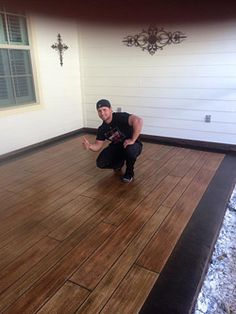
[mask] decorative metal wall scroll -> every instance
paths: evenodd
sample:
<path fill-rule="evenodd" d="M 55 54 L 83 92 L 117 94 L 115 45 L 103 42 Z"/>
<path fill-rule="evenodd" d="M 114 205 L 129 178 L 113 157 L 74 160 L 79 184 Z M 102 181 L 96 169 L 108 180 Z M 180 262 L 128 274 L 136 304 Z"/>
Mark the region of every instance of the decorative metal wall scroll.
<path fill-rule="evenodd" d="M 60 64 L 62 67 L 63 63 L 63 55 L 64 51 L 68 49 L 69 47 L 66 45 L 62 43 L 62 39 L 60 34 L 59 33 L 57 37 L 58 43 L 53 44 L 51 47 L 57 51 L 58 51 L 60 60 Z"/>
<path fill-rule="evenodd" d="M 162 50 L 164 46 L 174 43 L 175 44 L 177 44 L 183 41 L 188 36 L 185 36 L 182 32 L 178 31 L 173 32 L 173 33 L 166 31 L 162 28 L 157 28 L 153 26 L 149 26 L 148 30 L 144 30 L 140 33 L 136 35 L 132 36 L 130 35 L 125 37 L 123 41 L 125 45 L 129 47 L 133 46 L 140 47 L 143 51 L 146 50 L 152 55 L 158 50 Z"/>

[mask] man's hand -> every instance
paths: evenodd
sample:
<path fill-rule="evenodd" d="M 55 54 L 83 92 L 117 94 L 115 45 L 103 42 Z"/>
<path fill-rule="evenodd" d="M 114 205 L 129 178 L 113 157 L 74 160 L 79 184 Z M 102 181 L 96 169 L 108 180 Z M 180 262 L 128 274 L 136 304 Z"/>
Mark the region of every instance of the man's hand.
<path fill-rule="evenodd" d="M 125 148 L 129 145 L 135 144 L 133 143 L 136 142 L 131 139 L 126 139 L 123 144 L 124 148 Z"/>
<path fill-rule="evenodd" d="M 83 142 L 82 143 L 85 149 L 88 150 L 89 150 L 91 145 L 88 140 L 84 137 L 83 138 Z"/>

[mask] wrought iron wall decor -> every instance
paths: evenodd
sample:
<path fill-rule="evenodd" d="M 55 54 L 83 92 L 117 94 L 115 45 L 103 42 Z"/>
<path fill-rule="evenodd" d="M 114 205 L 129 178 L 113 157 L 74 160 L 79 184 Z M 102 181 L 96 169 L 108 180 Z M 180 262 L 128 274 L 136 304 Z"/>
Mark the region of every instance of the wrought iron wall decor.
<path fill-rule="evenodd" d="M 178 31 L 173 32 L 173 33 L 166 31 L 162 28 L 158 28 L 154 26 L 149 26 L 148 30 L 144 30 L 140 33 L 136 35 L 130 35 L 125 37 L 123 41 L 125 45 L 129 47 L 133 46 L 140 47 L 143 51 L 146 50 L 152 55 L 158 50 L 162 50 L 164 46 L 174 43 L 175 44 L 177 44 L 181 42 L 186 38 L 188 38 L 182 32 Z"/>
<path fill-rule="evenodd" d="M 63 63 L 63 55 L 64 51 L 68 49 L 69 47 L 66 45 L 62 43 L 62 39 L 60 34 L 60 32 L 57 36 L 58 43 L 53 44 L 51 47 L 57 51 L 58 51 L 60 60 L 60 64 L 62 67 Z"/>

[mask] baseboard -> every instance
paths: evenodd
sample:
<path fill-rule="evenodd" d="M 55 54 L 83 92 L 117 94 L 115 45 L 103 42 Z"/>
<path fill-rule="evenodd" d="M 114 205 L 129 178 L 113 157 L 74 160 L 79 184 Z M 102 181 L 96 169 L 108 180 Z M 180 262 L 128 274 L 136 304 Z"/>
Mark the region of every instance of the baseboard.
<path fill-rule="evenodd" d="M 83 129 L 84 133 L 96 134 L 97 133 L 97 129 L 96 128 L 92 128 L 84 127 Z"/>
<path fill-rule="evenodd" d="M 235 152 L 236 152 L 236 145 L 214 142 L 210 142 L 193 140 L 174 138 L 157 136 L 151 135 L 141 134 L 140 138 L 141 138 L 142 141 L 149 142 L 157 143 L 165 145 L 177 146 L 181 147 L 188 148 L 203 150 L 226 153 Z M 96 129 L 94 128 L 83 128 L 84 132 L 90 133 L 92 134 L 96 134 Z"/>
<path fill-rule="evenodd" d="M 12 152 L 1 155 L 0 156 L 0 163 L 4 162 L 8 162 L 8 161 L 22 156 L 22 155 L 30 153 L 35 151 L 44 147 L 47 147 L 61 141 L 65 140 L 74 136 L 77 136 L 85 132 L 83 128 L 81 128 L 55 137 L 48 139 L 44 141 L 33 144 L 17 150 L 12 151 Z"/>
<path fill-rule="evenodd" d="M 194 140 L 182 139 L 176 138 L 164 137 L 148 135 L 143 134 L 141 137 L 142 140 L 145 141 L 164 144 L 166 145 L 177 146 L 188 148 L 211 151 L 227 153 L 234 152 L 236 152 L 236 145 L 216 142 L 210 142 Z"/>
<path fill-rule="evenodd" d="M 199 141 L 193 140 L 164 137 L 143 134 L 140 136 L 142 141 L 149 142 L 157 143 L 165 145 L 177 146 L 182 147 L 194 149 L 204 150 L 225 153 L 236 152 L 236 145 L 220 143 Z M 51 138 L 46 140 L 23 148 L 18 150 L 16 150 L 6 154 L 0 155 L 0 162 L 8 161 L 11 159 L 16 158 L 24 154 L 29 153 L 36 150 L 56 143 L 67 139 L 71 137 L 76 136 L 87 133 L 96 134 L 97 130 L 98 129 L 85 127 Z"/>

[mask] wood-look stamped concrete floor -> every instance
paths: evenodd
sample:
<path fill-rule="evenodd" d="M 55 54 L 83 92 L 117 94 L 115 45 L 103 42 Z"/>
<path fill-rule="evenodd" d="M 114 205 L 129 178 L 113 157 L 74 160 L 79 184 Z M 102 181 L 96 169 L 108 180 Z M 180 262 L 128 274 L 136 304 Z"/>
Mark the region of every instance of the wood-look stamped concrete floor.
<path fill-rule="evenodd" d="M 136 164 L 135 180 L 129 184 L 121 182 L 119 176 L 110 170 L 102 170 L 95 167 L 96 154 L 82 149 L 82 137 L 78 136 L 0 164 L 0 202 L 0 313 L 124 313 L 162 313 L 161 309 L 157 312 L 155 306 L 162 303 L 157 291 L 159 280 L 166 272 L 166 267 L 178 245 L 181 237 L 187 229 L 190 220 L 212 182 L 225 156 L 224 154 L 156 144 L 145 142 L 143 151 Z"/>

